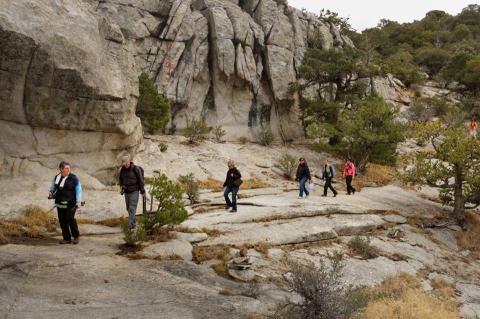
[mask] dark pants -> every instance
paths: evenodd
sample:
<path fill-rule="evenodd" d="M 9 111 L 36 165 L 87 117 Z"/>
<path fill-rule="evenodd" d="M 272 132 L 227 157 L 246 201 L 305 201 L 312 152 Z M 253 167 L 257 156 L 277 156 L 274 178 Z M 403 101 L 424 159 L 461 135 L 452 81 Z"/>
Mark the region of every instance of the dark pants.
<path fill-rule="evenodd" d="M 347 193 L 349 194 L 354 193 L 355 193 L 356 189 L 352 186 L 353 176 L 346 176 Z"/>
<path fill-rule="evenodd" d="M 324 196 L 328 195 L 327 194 L 328 189 L 330 189 L 336 196 L 337 192 L 333 187 L 332 184 L 332 179 L 331 177 L 327 177 L 325 178 L 324 191 Z"/>
<path fill-rule="evenodd" d="M 77 238 L 80 236 L 77 223 L 75 219 L 76 207 L 68 207 L 66 208 L 57 208 L 59 222 L 62 231 L 62 235 L 64 240 L 69 241 L 73 238 Z"/>
<path fill-rule="evenodd" d="M 309 196 L 309 192 L 307 188 L 306 187 L 306 182 L 309 180 L 307 179 L 309 178 L 305 177 L 301 179 L 300 178 L 299 185 L 299 196 L 302 197 L 304 192 L 306 196 Z"/>
<path fill-rule="evenodd" d="M 136 227 L 136 214 L 139 198 L 139 191 L 133 191 L 135 192 L 125 193 L 124 196 L 125 196 L 126 208 L 129 216 L 128 221 L 128 225 L 130 229 L 132 229 Z"/>
<path fill-rule="evenodd" d="M 232 187 L 226 186 L 224 191 L 224 195 L 226 204 L 228 207 L 232 207 L 232 209 L 237 210 L 237 194 L 239 190 L 239 187 Z M 229 197 L 229 193 L 232 193 L 232 201 L 230 201 Z"/>

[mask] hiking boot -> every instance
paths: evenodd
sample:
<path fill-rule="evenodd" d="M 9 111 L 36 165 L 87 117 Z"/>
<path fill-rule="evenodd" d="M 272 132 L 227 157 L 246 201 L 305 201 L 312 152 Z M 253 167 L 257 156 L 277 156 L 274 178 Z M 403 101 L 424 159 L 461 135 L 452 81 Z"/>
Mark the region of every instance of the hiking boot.
<path fill-rule="evenodd" d="M 60 239 L 59 244 L 70 244 L 71 242 L 71 240 L 63 240 L 65 239 L 61 240 Z"/>
<path fill-rule="evenodd" d="M 237 209 L 232 209 L 228 212 L 232 213 L 236 213 L 237 211 Z"/>
<path fill-rule="evenodd" d="M 334 193 L 334 197 L 338 196 L 337 195 L 337 193 Z"/>
<path fill-rule="evenodd" d="M 75 245 L 79 243 L 79 237 L 73 239 L 73 244 Z"/>
<path fill-rule="evenodd" d="M 225 210 L 229 210 L 230 208 L 230 206 L 225 206 Z"/>
<path fill-rule="evenodd" d="M 327 197 L 327 195 L 325 194 L 323 195 L 321 196 L 323 197 Z"/>

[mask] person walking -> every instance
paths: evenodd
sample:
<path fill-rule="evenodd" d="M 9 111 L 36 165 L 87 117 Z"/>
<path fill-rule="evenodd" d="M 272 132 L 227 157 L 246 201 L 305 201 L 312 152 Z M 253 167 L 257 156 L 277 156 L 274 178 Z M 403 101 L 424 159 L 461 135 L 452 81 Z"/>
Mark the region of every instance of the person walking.
<path fill-rule="evenodd" d="M 129 156 L 124 156 L 122 159 L 122 166 L 120 170 L 119 177 L 119 183 L 121 190 L 121 194 L 125 196 L 126 209 L 128 213 L 128 225 L 130 229 L 136 228 L 136 214 L 139 198 L 139 194 L 145 196 L 143 169 L 139 166 L 134 165 Z"/>
<path fill-rule="evenodd" d="M 324 166 L 322 178 L 325 182 L 324 187 L 324 194 L 321 196 L 326 197 L 327 193 L 328 189 L 330 189 L 333 193 L 335 198 L 337 195 L 337 191 L 333 188 L 332 183 L 333 178 L 335 173 L 333 165 L 330 164 L 329 160 L 325 160 L 325 164 Z"/>
<path fill-rule="evenodd" d="M 235 213 L 237 212 L 237 196 L 240 186 L 242 182 L 241 175 L 240 171 L 236 167 L 236 163 L 232 160 L 228 160 L 228 169 L 225 181 L 223 185 L 224 189 L 224 196 L 226 204 L 226 209 L 231 208 L 230 212 Z M 232 199 L 231 201 L 228 194 L 232 193 Z"/>
<path fill-rule="evenodd" d="M 59 165 L 60 173 L 55 176 L 52 182 L 49 192 L 48 199 L 55 199 L 55 203 L 57 208 L 57 212 L 63 238 L 60 242 L 60 244 L 71 244 L 73 236 L 73 244 L 78 244 L 80 235 L 75 216 L 76 211 L 81 207 L 82 199 L 82 187 L 79 178 L 75 175 L 71 173 L 71 166 L 68 162 L 62 161 Z"/>
<path fill-rule="evenodd" d="M 299 164 L 297 168 L 296 177 L 296 181 L 300 182 L 299 183 L 299 198 L 303 198 L 303 193 L 307 197 L 309 196 L 309 192 L 306 186 L 306 182 L 311 180 L 311 176 L 309 168 L 307 163 L 305 159 L 303 157 L 299 159 Z"/>
<path fill-rule="evenodd" d="M 478 134 L 478 124 L 475 118 L 473 118 L 469 125 L 469 131 L 471 136 L 476 137 Z"/>
<path fill-rule="evenodd" d="M 352 182 L 356 174 L 356 169 L 354 163 L 350 160 L 352 159 L 345 159 L 344 169 L 343 174 L 344 179 L 345 177 L 347 188 L 347 193 L 348 195 L 352 194 L 354 195 L 356 191 L 356 189 L 352 186 Z"/>

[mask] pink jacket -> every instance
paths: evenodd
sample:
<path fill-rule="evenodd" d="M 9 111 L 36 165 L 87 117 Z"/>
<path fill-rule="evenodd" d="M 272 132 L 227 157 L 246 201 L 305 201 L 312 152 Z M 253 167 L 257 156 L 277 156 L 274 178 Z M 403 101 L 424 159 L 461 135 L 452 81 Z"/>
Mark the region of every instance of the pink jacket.
<path fill-rule="evenodd" d="M 343 176 L 355 176 L 356 171 L 355 167 L 353 163 L 350 163 L 346 164 L 343 172 Z"/>

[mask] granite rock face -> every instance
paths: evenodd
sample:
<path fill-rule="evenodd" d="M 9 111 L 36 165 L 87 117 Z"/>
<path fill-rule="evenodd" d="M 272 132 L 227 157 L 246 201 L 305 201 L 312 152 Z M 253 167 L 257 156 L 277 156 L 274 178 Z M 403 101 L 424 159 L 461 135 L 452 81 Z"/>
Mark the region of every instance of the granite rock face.
<path fill-rule="evenodd" d="M 313 38 L 320 39 L 321 46 L 326 49 L 351 45 L 351 40 L 341 36 L 336 28 L 312 15 L 287 6 L 286 1 L 262 0 L 228 1 L 224 0 L 102 0 L 28 0 L 16 1 L 0 0 L 0 157 L 5 165 L 2 173 L 31 167 L 35 162 L 53 169 L 61 159 L 73 160 L 77 167 L 105 182 L 112 174 L 112 168 L 124 152 L 134 154 L 142 143 L 142 129 L 135 112 L 138 90 L 137 78 L 141 72 L 146 72 L 173 103 L 169 131 L 180 133 L 189 118 L 202 118 L 211 126 L 222 125 L 226 131 L 228 140 L 236 140 L 242 136 L 255 140 L 261 127 L 271 128 L 278 141 L 299 140 L 304 136 L 299 117 L 298 97 L 288 93 L 289 84 L 298 78 L 297 72 L 306 49 Z"/>
<path fill-rule="evenodd" d="M 289 83 L 297 80 L 297 71 L 307 47 L 314 37 L 320 37 L 322 48 L 327 49 L 351 44 L 351 40 L 341 36 L 334 26 L 321 21 L 314 15 L 302 12 L 287 5 L 285 1 L 263 0 L 230 1 L 224 0 L 169 0 L 159 1 L 105 0 L 95 4 L 96 13 L 120 28 L 124 41 L 133 48 L 137 73 L 146 72 L 156 83 L 160 91 L 164 92 L 172 102 L 172 116 L 169 129 L 173 132 L 181 132 L 189 118 L 202 118 L 211 126 L 222 125 L 227 133 L 226 140 L 237 140 L 241 135 L 255 140 L 258 130 L 263 126 L 270 127 L 279 140 L 298 140 L 304 136 L 299 120 L 298 97 L 288 95 Z"/>
<path fill-rule="evenodd" d="M 0 160 L 12 169 L 27 162 L 37 162 L 48 167 L 55 167 L 61 159 L 74 160 L 78 167 L 99 177 L 106 176 L 122 151 L 134 154 L 142 139 L 142 130 L 139 120 L 135 115 L 138 86 L 134 59 L 124 41 L 124 37 L 119 27 L 96 14 L 89 3 L 78 1 L 16 1 L 0 0 Z"/>

